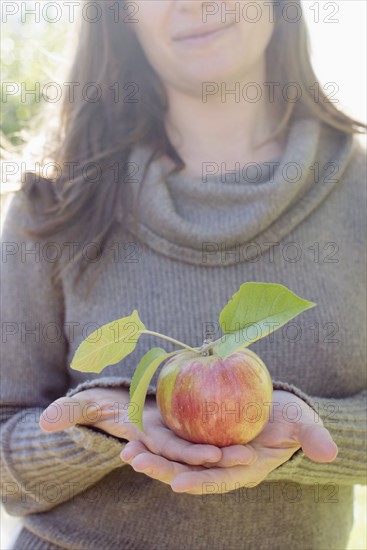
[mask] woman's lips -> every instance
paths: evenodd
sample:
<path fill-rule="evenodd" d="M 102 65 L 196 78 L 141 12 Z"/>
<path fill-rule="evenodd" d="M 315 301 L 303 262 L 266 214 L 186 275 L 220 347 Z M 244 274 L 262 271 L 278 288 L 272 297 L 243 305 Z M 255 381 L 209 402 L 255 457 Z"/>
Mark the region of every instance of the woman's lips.
<path fill-rule="evenodd" d="M 185 45 L 200 45 L 208 42 L 219 37 L 225 33 L 229 28 L 233 26 L 233 24 L 220 28 L 213 31 L 209 33 L 193 36 L 183 38 L 175 39 L 175 43 Z"/>

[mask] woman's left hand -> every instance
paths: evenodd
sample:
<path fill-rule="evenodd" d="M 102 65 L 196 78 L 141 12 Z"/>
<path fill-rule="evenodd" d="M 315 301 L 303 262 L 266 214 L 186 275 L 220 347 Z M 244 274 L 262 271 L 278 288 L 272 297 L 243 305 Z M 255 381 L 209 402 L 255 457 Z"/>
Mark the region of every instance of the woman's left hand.
<path fill-rule="evenodd" d="M 135 441 L 128 442 L 121 455 L 124 461 L 129 462 L 135 471 L 144 473 L 148 476 L 170 485 L 174 492 L 185 492 L 191 494 L 205 494 L 207 488 L 212 492 L 214 487 L 218 492 L 225 493 L 243 487 L 254 487 L 265 479 L 268 474 L 285 462 L 301 447 L 306 457 L 315 462 L 332 462 L 336 458 L 338 449 L 329 432 L 323 425 L 321 418 L 302 400 L 292 393 L 276 389 L 273 394 L 273 401 L 269 420 L 263 431 L 249 443 L 255 451 L 256 460 L 249 465 L 241 465 L 229 467 L 223 467 L 220 462 L 199 466 L 192 466 L 179 462 L 172 461 L 150 452 L 141 442 Z"/>

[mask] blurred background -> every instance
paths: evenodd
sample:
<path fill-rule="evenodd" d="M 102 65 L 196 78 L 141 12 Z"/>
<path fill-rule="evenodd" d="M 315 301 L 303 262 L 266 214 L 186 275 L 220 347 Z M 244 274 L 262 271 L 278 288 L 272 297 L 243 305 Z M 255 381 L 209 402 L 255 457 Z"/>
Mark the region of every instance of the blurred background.
<path fill-rule="evenodd" d="M 39 94 L 29 93 L 22 97 L 20 83 L 30 92 L 39 84 L 41 91 L 49 82 L 62 84 L 76 35 L 77 22 L 70 22 L 68 9 L 60 9 L 61 18 L 56 22 L 58 12 L 50 6 L 46 17 L 41 17 L 38 22 L 30 12 L 41 2 L 27 1 L 3 1 L 1 8 L 1 72 L 2 76 L 1 119 L 1 161 L 9 159 L 9 145 L 27 144 L 32 149 L 32 144 L 28 142 L 28 131 L 37 124 L 37 118 L 45 108 L 49 108 L 56 95 L 55 88 L 50 87 L 48 101 Z M 313 66 L 321 84 L 328 94 L 335 92 L 334 98 L 338 99 L 338 106 L 350 115 L 366 123 L 366 35 L 367 3 L 362 0 L 347 0 L 329 1 L 301 0 L 310 35 Z M 349 541 L 348 550 L 365 550 L 367 537 L 365 519 L 367 515 L 365 487 L 355 485 L 355 524 Z M 1 550 L 8 550 L 20 527 L 19 519 L 8 515 L 1 505 Z M 4 215 L 6 200 L 11 194 L 13 184 L 2 180 L 1 193 L 1 210 Z M 49 2 L 63 6 L 69 2 Z M 365 144 L 367 139 L 363 135 L 360 140 Z"/>

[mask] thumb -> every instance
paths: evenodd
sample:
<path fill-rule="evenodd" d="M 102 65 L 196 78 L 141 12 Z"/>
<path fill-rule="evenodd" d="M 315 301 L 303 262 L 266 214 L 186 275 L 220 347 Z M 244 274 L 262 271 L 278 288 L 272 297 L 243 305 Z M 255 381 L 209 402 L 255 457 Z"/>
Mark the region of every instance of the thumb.
<path fill-rule="evenodd" d="M 96 416 L 96 412 L 98 412 L 98 405 L 95 403 L 88 403 L 87 399 L 71 397 L 61 397 L 49 405 L 42 413 L 39 420 L 39 425 L 44 432 L 53 432 L 63 430 L 73 426 L 76 424 L 83 424 L 85 425 L 92 424 L 97 420 Z"/>
<path fill-rule="evenodd" d="M 321 425 L 311 424 L 302 424 L 299 430 L 298 439 L 304 453 L 307 457 L 313 461 L 322 463 L 327 462 L 333 462 L 338 454 L 338 448 L 327 429 Z"/>

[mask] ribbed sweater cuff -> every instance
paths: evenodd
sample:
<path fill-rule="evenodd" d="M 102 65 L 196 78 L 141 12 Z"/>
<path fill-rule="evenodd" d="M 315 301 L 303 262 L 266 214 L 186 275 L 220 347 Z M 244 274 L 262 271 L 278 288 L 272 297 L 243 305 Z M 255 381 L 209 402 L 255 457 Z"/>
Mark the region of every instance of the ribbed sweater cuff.
<path fill-rule="evenodd" d="M 24 527 L 23 527 L 19 535 L 14 544 L 14 550 L 21 550 L 25 549 L 30 550 L 66 550 L 59 546 L 54 544 L 47 540 L 40 538 Z"/>
<path fill-rule="evenodd" d="M 80 391 L 97 387 L 105 388 L 112 387 L 122 387 L 129 388 L 131 383 L 131 378 L 125 377 L 110 376 L 108 377 L 102 377 L 82 382 L 74 388 L 68 390 L 66 394 L 67 397 L 73 396 Z M 152 385 L 148 385 L 147 395 L 156 395 L 156 388 Z"/>
<path fill-rule="evenodd" d="M 38 423 L 42 408 L 36 407 L 20 411 L 12 416 L 2 428 L 2 459 L 5 467 L 4 480 L 13 485 L 17 492 L 25 493 L 24 507 L 31 512 L 50 508 L 68 499 L 91 486 L 113 470 L 124 465 L 119 455 L 125 443 L 107 434 L 96 432 L 84 426 L 74 426 L 68 429 L 57 432 L 43 432 Z M 39 498 L 40 486 L 51 486 L 52 483 L 57 494 L 54 499 L 50 495 L 44 502 Z M 9 493 L 9 503 L 20 498 Z"/>
<path fill-rule="evenodd" d="M 310 397 L 301 390 L 293 385 L 276 381 L 272 383 L 275 390 L 283 390 L 291 392 L 306 402 L 321 418 L 325 427 L 330 433 L 338 448 L 338 457 L 331 463 L 316 463 L 307 458 L 301 448 L 285 463 L 274 470 L 266 479 L 272 481 L 287 479 L 307 484 L 319 483 L 354 484 L 366 484 L 366 400 L 367 392 L 363 391 L 351 397 L 337 399 L 317 397 Z"/>

